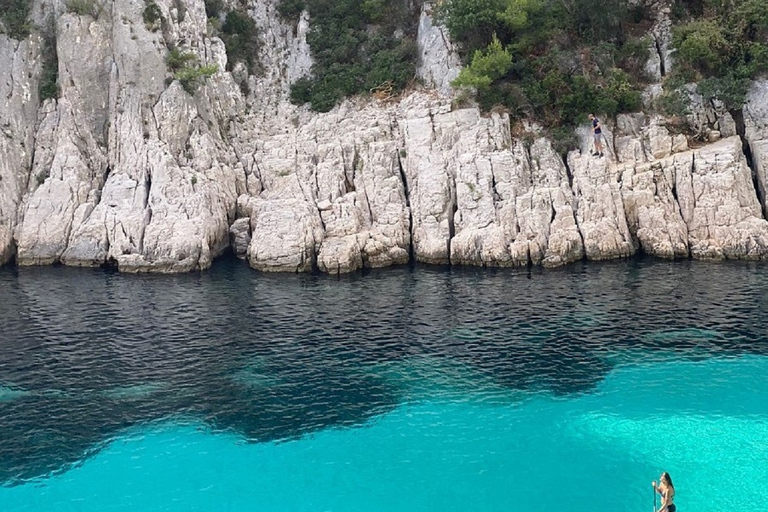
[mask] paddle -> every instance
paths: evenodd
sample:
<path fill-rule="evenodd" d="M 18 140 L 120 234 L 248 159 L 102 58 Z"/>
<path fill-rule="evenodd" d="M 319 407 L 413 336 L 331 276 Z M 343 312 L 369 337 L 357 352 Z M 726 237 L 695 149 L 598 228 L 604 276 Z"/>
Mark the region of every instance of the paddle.
<path fill-rule="evenodd" d="M 656 494 L 657 496 L 655 485 L 655 480 L 652 485 L 653 495 L 653 512 L 656 512 L 656 506 L 657 500 L 656 502 L 657 497 Z"/>

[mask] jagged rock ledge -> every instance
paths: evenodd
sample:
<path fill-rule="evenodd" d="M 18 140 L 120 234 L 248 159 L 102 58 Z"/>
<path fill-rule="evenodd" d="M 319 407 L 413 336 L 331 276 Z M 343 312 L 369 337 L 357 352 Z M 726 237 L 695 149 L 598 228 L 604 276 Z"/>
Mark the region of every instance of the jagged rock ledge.
<path fill-rule="evenodd" d="M 157 0 L 168 23 L 163 32 L 152 32 L 142 21 L 143 0 L 112 0 L 99 18 L 61 13 L 56 22 L 60 97 L 38 105 L 36 90 L 42 67 L 40 36 L 17 42 L 0 35 L 0 263 L 94 266 L 113 263 L 122 271 L 180 272 L 207 268 L 228 247 L 261 271 L 319 271 L 337 273 L 418 261 L 427 263 L 496 266 L 538 265 L 557 266 L 585 258 L 595 260 L 627 257 L 639 251 L 665 258 L 768 258 L 768 223 L 765 219 L 768 164 L 768 82 L 755 83 L 740 119 L 705 105 L 697 122 L 723 139 L 692 150 L 684 136 L 671 134 L 657 116 L 623 115 L 605 128 L 610 153 L 603 159 L 589 156 L 589 133 L 581 133 L 582 146 L 562 159 L 543 136 L 513 137 L 506 114 L 483 115 L 475 108 L 453 108 L 448 85 L 459 64 L 443 31 L 431 23 L 426 7 L 420 25 L 421 77 L 436 86 L 386 101 L 348 100 L 328 114 L 316 114 L 286 102 L 287 85 L 308 70 L 311 62 L 306 44 L 307 13 L 293 26 L 278 21 L 274 0 L 251 2 L 249 10 L 264 34 L 261 61 L 269 64 L 262 76 L 249 78 L 249 96 L 226 69 L 226 51 L 220 39 L 208 35 L 203 0 Z M 217 64 L 220 70 L 191 97 L 175 80 L 167 86 L 166 51 L 170 44 L 196 54 L 202 64 Z"/>

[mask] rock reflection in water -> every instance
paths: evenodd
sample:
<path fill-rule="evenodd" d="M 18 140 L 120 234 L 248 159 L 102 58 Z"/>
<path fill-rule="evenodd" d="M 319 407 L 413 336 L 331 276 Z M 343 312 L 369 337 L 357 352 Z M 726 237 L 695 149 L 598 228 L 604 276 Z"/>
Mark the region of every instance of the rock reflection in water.
<path fill-rule="evenodd" d="M 221 261 L 207 273 L 172 276 L 138 276 L 69 268 L 0 268 L 0 326 L 0 481 L 8 484 L 65 468 L 99 447 L 127 426 L 172 416 L 195 416 L 216 429 L 233 431 L 254 442 L 291 438 L 329 427 L 359 425 L 411 398 L 428 399 L 428 392 L 410 393 L 423 375 L 444 387 L 464 371 L 463 389 L 475 382 L 479 393 L 552 393 L 565 396 L 589 393 L 616 364 L 631 364 L 653 354 L 690 358 L 768 352 L 764 320 L 768 302 L 768 283 L 759 264 L 632 261 L 577 265 L 560 270 L 399 268 L 334 278 L 326 276 L 260 274 L 235 261 Z"/>

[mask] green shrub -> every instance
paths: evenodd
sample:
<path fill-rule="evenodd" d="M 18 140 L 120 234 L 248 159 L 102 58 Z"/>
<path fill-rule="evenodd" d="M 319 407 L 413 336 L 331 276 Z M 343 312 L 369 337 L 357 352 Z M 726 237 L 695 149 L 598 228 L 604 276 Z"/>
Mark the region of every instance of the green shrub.
<path fill-rule="evenodd" d="M 218 65 L 212 65 L 189 67 L 182 68 L 173 75 L 178 80 L 186 91 L 190 94 L 194 94 L 197 88 L 200 84 L 201 80 L 208 78 L 213 75 L 218 71 Z"/>
<path fill-rule="evenodd" d="M 529 24 L 531 20 L 531 15 L 540 11 L 543 5 L 540 0 L 507 0 L 505 9 L 501 12 L 497 14 L 497 19 L 501 22 L 508 28 L 512 30 L 520 30 L 526 28 Z"/>
<path fill-rule="evenodd" d="M 324 82 L 318 84 L 317 90 L 313 89 L 313 93 L 310 99 L 310 105 L 312 109 L 318 112 L 329 112 L 339 101 L 345 97 L 345 91 L 337 88 Z"/>
<path fill-rule="evenodd" d="M 508 81 L 504 81 L 494 85 L 494 87 L 478 91 L 477 99 L 480 106 L 483 110 L 490 111 L 494 106 L 502 105 L 507 111 L 512 119 L 520 119 L 532 115 L 534 110 L 529 98 L 523 89 L 520 84 Z"/>
<path fill-rule="evenodd" d="M 730 21 L 735 33 L 740 34 L 744 40 L 766 43 L 768 43 L 768 3 L 763 0 L 743 0 L 735 9 L 727 11 Z"/>
<path fill-rule="evenodd" d="M 722 100 L 729 109 L 739 109 L 742 105 L 751 79 L 768 70 L 768 3 L 763 0 L 703 0 L 700 18 L 673 28 L 673 43 L 677 49 L 675 75 L 676 79 L 683 81 L 694 81 L 699 83 L 699 90 L 705 98 Z M 686 3 L 682 7 L 691 13 L 698 4 Z"/>
<path fill-rule="evenodd" d="M 19 40 L 28 36 L 32 27 L 28 20 L 31 4 L 30 0 L 0 0 L 0 26 L 4 28 L 4 32 L 12 38 Z"/>
<path fill-rule="evenodd" d="M 462 50 L 467 64 L 453 84 L 457 86 L 470 86 L 477 89 L 477 99 L 481 107 L 487 110 L 499 105 L 507 109 L 513 118 L 530 117 L 553 130 L 562 125 L 567 131 L 592 110 L 608 116 L 641 108 L 641 89 L 648 79 L 645 68 L 649 53 L 649 40 L 629 37 L 633 25 L 644 21 L 645 13 L 640 9 L 630 9 L 625 0 L 444 0 L 438 7 L 438 15 Z"/>
<path fill-rule="evenodd" d="M 67 0 L 66 6 L 68 12 L 83 16 L 87 15 L 97 19 L 104 7 L 96 0 Z"/>
<path fill-rule="evenodd" d="M 659 97 L 656 101 L 656 107 L 661 113 L 667 116 L 681 117 L 686 115 L 690 112 L 689 107 L 690 102 L 687 95 L 683 91 L 678 88 L 665 88 L 664 92 Z"/>
<path fill-rule="evenodd" d="M 391 88 L 393 92 L 402 90 L 415 75 L 415 67 L 406 64 L 415 62 L 417 54 L 417 47 L 414 41 L 404 39 L 399 41 L 382 38 L 369 41 L 370 56 L 362 63 L 362 73 L 366 73 L 366 78 L 359 91 L 355 86 L 348 94 L 352 95 L 361 92 L 370 92 L 382 88 Z M 353 65 L 352 70 L 359 69 Z"/>
<path fill-rule="evenodd" d="M 158 22 L 162 22 L 163 18 L 162 12 L 159 7 L 154 1 L 151 0 L 146 3 L 142 14 L 143 20 L 146 26 L 150 30 L 156 30 L 160 27 Z"/>
<path fill-rule="evenodd" d="M 578 138 L 574 130 L 569 127 L 558 127 L 550 130 L 548 134 L 551 141 L 553 149 L 560 155 L 564 157 L 569 151 L 579 148 L 579 143 Z"/>
<path fill-rule="evenodd" d="M 465 45 L 467 51 L 473 51 L 487 45 L 495 32 L 502 33 L 504 27 L 500 16 L 506 11 L 505 0 L 445 0 L 437 4 L 436 15 L 437 21 L 445 26 L 454 40 Z"/>
<path fill-rule="evenodd" d="M 728 110 L 740 109 L 744 104 L 751 80 L 747 78 L 740 78 L 732 74 L 728 74 L 718 77 L 712 77 L 702 80 L 698 85 L 698 91 L 706 101 L 717 99 L 723 102 Z"/>
<path fill-rule="evenodd" d="M 313 95 L 313 87 L 314 83 L 312 79 L 306 77 L 302 77 L 292 84 L 290 91 L 290 99 L 293 104 L 303 104 L 311 102 Z"/>
<path fill-rule="evenodd" d="M 304 0 L 281 0 L 277 7 L 279 13 L 283 19 L 291 21 L 297 19 L 305 8 L 305 4 Z"/>
<path fill-rule="evenodd" d="M 692 17 L 700 17 L 703 13 L 706 0 L 674 0 L 671 7 L 672 21 L 677 22 Z"/>
<path fill-rule="evenodd" d="M 311 77 L 297 82 L 292 86 L 291 98 L 294 103 L 309 103 L 315 111 L 328 111 L 346 96 L 373 93 L 381 97 L 390 97 L 402 90 L 414 79 L 417 48 L 415 41 L 417 14 L 409 8 L 410 2 L 396 2 L 380 0 L 282 0 L 280 10 L 284 15 L 293 18 L 303 9 L 308 9 L 312 17 L 312 25 L 307 38 L 314 60 Z"/>
<path fill-rule="evenodd" d="M 507 49 L 504 49 L 501 43 L 494 33 L 493 39 L 484 52 L 479 50 L 475 51 L 471 64 L 461 70 L 459 75 L 451 84 L 457 87 L 473 87 L 479 89 L 486 89 L 490 87 L 491 83 L 505 76 L 511 69 L 513 64 L 512 57 Z"/>
<path fill-rule="evenodd" d="M 646 68 L 646 64 L 650 56 L 650 48 L 651 42 L 647 36 L 640 38 L 629 38 L 621 45 L 616 49 L 615 62 L 617 67 L 626 71 L 630 77 L 636 78 L 640 82 L 648 80 Z"/>
<path fill-rule="evenodd" d="M 40 80 L 38 86 L 38 91 L 41 102 L 47 99 L 55 99 L 59 97 L 58 74 L 58 61 L 55 34 L 55 32 L 52 28 L 44 34 L 43 42 L 42 63 L 42 70 Z"/>
<path fill-rule="evenodd" d="M 171 71 L 175 72 L 187 67 L 192 64 L 197 62 L 197 56 L 192 53 L 186 53 L 182 52 L 176 48 L 172 48 L 170 51 L 166 59 L 166 63 Z"/>
<path fill-rule="evenodd" d="M 39 84 L 39 92 L 40 100 L 43 101 L 47 99 L 57 99 L 59 95 L 59 89 L 57 81 L 58 75 L 57 63 L 53 62 L 54 63 L 44 63 L 43 72 Z"/>
<path fill-rule="evenodd" d="M 254 20 L 246 14 L 236 11 L 232 11 L 227 14 L 223 27 L 221 37 L 225 44 L 227 52 L 228 60 L 227 69 L 231 70 L 237 62 L 241 62 L 245 63 L 250 73 L 254 74 L 256 70 L 256 64 L 259 47 L 258 30 Z"/>
<path fill-rule="evenodd" d="M 571 30 L 582 40 L 588 43 L 593 44 L 603 41 L 622 42 L 626 36 L 624 26 L 629 23 L 632 15 L 626 0 L 563 0 L 562 4 L 566 7 L 566 13 L 562 14 L 565 27 Z"/>
<path fill-rule="evenodd" d="M 649 82 L 646 67 L 653 41 L 637 36 L 648 32 L 648 10 L 644 4 L 623 0 L 443 0 L 435 4 L 437 21 L 444 24 L 459 47 L 465 66 L 453 85 L 475 89 L 477 102 L 486 110 L 501 105 L 515 118 L 530 117 L 552 130 L 569 127 L 581 120 L 586 112 L 594 111 L 608 117 L 642 109 L 640 90 Z M 304 8 L 310 12 L 312 23 L 308 38 L 314 60 L 312 76 L 298 81 L 290 88 L 293 103 L 309 103 L 314 110 L 327 111 L 346 96 L 382 90 L 400 91 L 413 79 L 417 57 L 414 42 L 416 13 L 421 1 L 349 0 L 282 0 L 277 7 L 283 17 L 294 21 Z M 748 79 L 768 71 L 768 3 L 764 0 L 673 0 L 673 45 L 677 50 L 670 83 L 656 107 L 665 112 L 683 112 L 685 96 L 679 92 L 679 83 L 699 81 L 704 95 L 736 106 L 742 99 Z M 229 60 L 233 63 L 257 52 L 235 51 Z M 240 28 L 223 30 L 231 35 L 249 31 L 236 24 Z M 244 46 L 239 40 L 226 44 L 235 48 Z"/>
<path fill-rule="evenodd" d="M 208 18 L 218 18 L 221 12 L 225 6 L 223 0 L 204 0 L 206 14 Z"/>
<path fill-rule="evenodd" d="M 170 50 L 166 59 L 166 63 L 173 74 L 174 78 L 180 81 L 181 84 L 188 93 L 194 94 L 202 79 L 210 77 L 218 71 L 218 65 L 213 65 L 199 66 L 197 56 L 189 52 L 183 52 L 175 48 Z"/>
<path fill-rule="evenodd" d="M 711 20 L 698 20 L 676 27 L 673 32 L 673 45 L 677 50 L 676 55 L 681 64 L 687 65 L 704 74 L 718 73 L 727 65 L 732 48 L 725 36 L 726 28 Z"/>
<path fill-rule="evenodd" d="M 616 113 L 622 113 L 635 112 L 641 110 L 642 105 L 641 94 L 632 84 L 630 76 L 623 70 L 616 68 L 609 75 L 607 85 L 604 89 L 605 94 L 616 102 Z"/>

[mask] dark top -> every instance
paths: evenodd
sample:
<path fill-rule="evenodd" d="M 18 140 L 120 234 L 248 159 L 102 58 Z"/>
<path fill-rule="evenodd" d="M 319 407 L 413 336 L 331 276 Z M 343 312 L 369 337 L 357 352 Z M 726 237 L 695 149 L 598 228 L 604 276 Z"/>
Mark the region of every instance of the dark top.
<path fill-rule="evenodd" d="M 595 135 L 596 134 L 600 134 L 601 133 L 601 129 L 599 126 L 599 120 L 598 118 L 594 118 L 592 121 L 593 126 Z"/>

